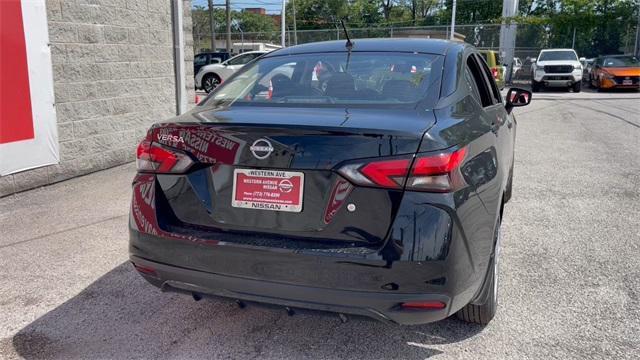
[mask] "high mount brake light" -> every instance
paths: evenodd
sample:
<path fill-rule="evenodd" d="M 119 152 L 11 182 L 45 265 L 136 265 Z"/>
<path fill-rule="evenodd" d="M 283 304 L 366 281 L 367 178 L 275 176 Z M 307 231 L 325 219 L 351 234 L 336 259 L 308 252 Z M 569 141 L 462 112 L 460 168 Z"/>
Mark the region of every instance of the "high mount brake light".
<path fill-rule="evenodd" d="M 141 172 L 164 173 L 183 173 L 189 169 L 193 164 L 193 160 L 187 155 L 178 150 L 166 147 L 162 145 L 154 143 L 148 140 L 144 140 L 137 146 L 137 161 L 136 159 L 137 170 Z"/>
<path fill-rule="evenodd" d="M 406 188 L 407 190 L 431 192 L 446 192 L 453 191 L 464 185 L 464 181 L 458 170 L 466 155 L 466 147 L 457 150 L 417 155 L 411 166 L 412 160 L 408 158 L 381 160 L 348 164 L 339 169 L 340 173 L 354 183 L 360 185 L 396 189 Z"/>

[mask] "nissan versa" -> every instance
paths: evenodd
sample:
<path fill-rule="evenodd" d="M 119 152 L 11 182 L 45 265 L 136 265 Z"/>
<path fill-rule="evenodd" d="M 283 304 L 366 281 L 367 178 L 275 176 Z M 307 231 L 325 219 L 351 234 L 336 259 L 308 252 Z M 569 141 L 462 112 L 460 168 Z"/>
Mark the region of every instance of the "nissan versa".
<path fill-rule="evenodd" d="M 488 67 L 473 47 L 463 43 L 423 39 L 373 39 L 314 43 L 281 49 L 260 57 L 227 80 L 194 109 L 167 122 L 153 125 L 137 150 L 137 174 L 134 179 L 130 221 L 130 260 L 146 280 L 163 290 L 189 293 L 197 300 L 205 296 L 230 298 L 242 306 L 247 303 L 266 303 L 288 309 L 310 309 L 367 316 L 391 323 L 418 324 L 440 320 L 455 314 L 464 321 L 487 324 L 496 313 L 501 219 L 504 206 L 511 196 L 516 125 L 511 109 L 531 102 L 531 92 L 511 88 L 504 102 Z"/>

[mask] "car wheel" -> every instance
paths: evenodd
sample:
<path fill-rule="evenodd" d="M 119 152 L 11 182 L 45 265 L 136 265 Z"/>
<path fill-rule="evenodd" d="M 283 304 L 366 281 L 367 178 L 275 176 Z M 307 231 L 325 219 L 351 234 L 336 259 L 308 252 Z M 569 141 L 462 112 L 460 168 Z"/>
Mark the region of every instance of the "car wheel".
<path fill-rule="evenodd" d="M 202 88 L 208 93 L 215 89 L 220 83 L 220 79 L 217 75 L 213 74 L 208 74 L 203 78 L 202 83 L 203 84 Z"/>
<path fill-rule="evenodd" d="M 457 318 L 466 322 L 486 325 L 491 321 L 497 312 L 498 292 L 498 278 L 499 260 L 501 237 L 501 219 L 499 216 L 494 236 L 495 243 L 493 252 L 491 256 L 489 264 L 482 288 L 479 297 L 475 300 L 468 304 L 456 313 Z"/>
<path fill-rule="evenodd" d="M 581 82 L 576 82 L 572 87 L 574 93 L 578 93 L 581 92 Z"/>
<path fill-rule="evenodd" d="M 531 82 L 531 86 L 532 92 L 538 92 L 540 89 L 540 83 L 535 81 L 536 80 L 532 80 Z"/>

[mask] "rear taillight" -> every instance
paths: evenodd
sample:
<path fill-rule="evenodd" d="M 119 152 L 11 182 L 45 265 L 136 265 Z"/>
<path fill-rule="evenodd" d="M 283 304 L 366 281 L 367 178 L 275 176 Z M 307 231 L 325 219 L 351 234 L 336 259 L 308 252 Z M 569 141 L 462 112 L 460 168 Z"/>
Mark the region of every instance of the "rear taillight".
<path fill-rule="evenodd" d="M 407 189 L 422 191 L 445 192 L 455 190 L 461 187 L 464 183 L 458 171 L 459 168 L 466 155 L 466 148 L 462 148 L 452 152 L 444 152 L 423 156 L 419 156 L 415 159 L 412 170 L 406 185 Z"/>
<path fill-rule="evenodd" d="M 494 79 L 498 79 L 498 74 L 499 72 L 497 68 L 496 67 L 492 67 L 491 70 L 492 75 Z"/>
<path fill-rule="evenodd" d="M 384 160 L 379 160 L 361 163 L 353 163 L 342 166 L 339 170 L 341 174 L 354 183 L 360 185 L 396 189 L 406 188 L 408 190 L 432 192 L 444 192 L 453 191 L 465 185 L 464 181 L 458 170 L 466 154 L 466 147 L 453 151 L 445 151 L 436 153 L 418 154 L 415 159 L 407 158 Z"/>
<path fill-rule="evenodd" d="M 137 146 L 137 158 L 136 163 L 138 171 L 142 172 L 165 173 L 185 173 L 193 164 L 193 160 L 186 154 L 176 149 L 169 148 L 159 144 L 154 143 L 148 140 L 144 140 Z"/>

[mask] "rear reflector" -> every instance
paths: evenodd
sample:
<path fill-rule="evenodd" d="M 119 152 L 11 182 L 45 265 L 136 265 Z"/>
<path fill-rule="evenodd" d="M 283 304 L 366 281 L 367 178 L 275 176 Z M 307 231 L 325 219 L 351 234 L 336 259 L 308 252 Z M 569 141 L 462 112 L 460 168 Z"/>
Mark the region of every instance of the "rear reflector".
<path fill-rule="evenodd" d="M 138 171 L 142 172 L 165 173 L 183 173 L 189 169 L 194 163 L 188 155 L 176 149 L 169 148 L 159 144 L 154 143 L 148 140 L 144 140 L 138 145 L 137 152 L 137 158 L 136 162 Z"/>
<path fill-rule="evenodd" d="M 154 277 L 158 277 L 158 274 L 155 269 L 145 266 L 138 264 L 132 263 L 135 269 L 139 272 L 143 274 L 152 276 Z"/>
<path fill-rule="evenodd" d="M 401 304 L 402 309 L 412 309 L 431 310 L 435 310 L 444 309 L 446 306 L 446 304 L 442 302 L 438 301 L 428 301 L 424 302 L 406 302 Z"/>
<path fill-rule="evenodd" d="M 464 185 L 464 181 L 458 171 L 466 155 L 466 147 L 453 151 L 449 150 L 436 153 L 426 153 L 418 154 L 413 162 L 410 157 L 348 164 L 341 167 L 338 171 L 352 182 L 359 185 L 398 189 L 405 188 L 409 190 L 432 192 L 444 192 L 453 191 Z"/>

